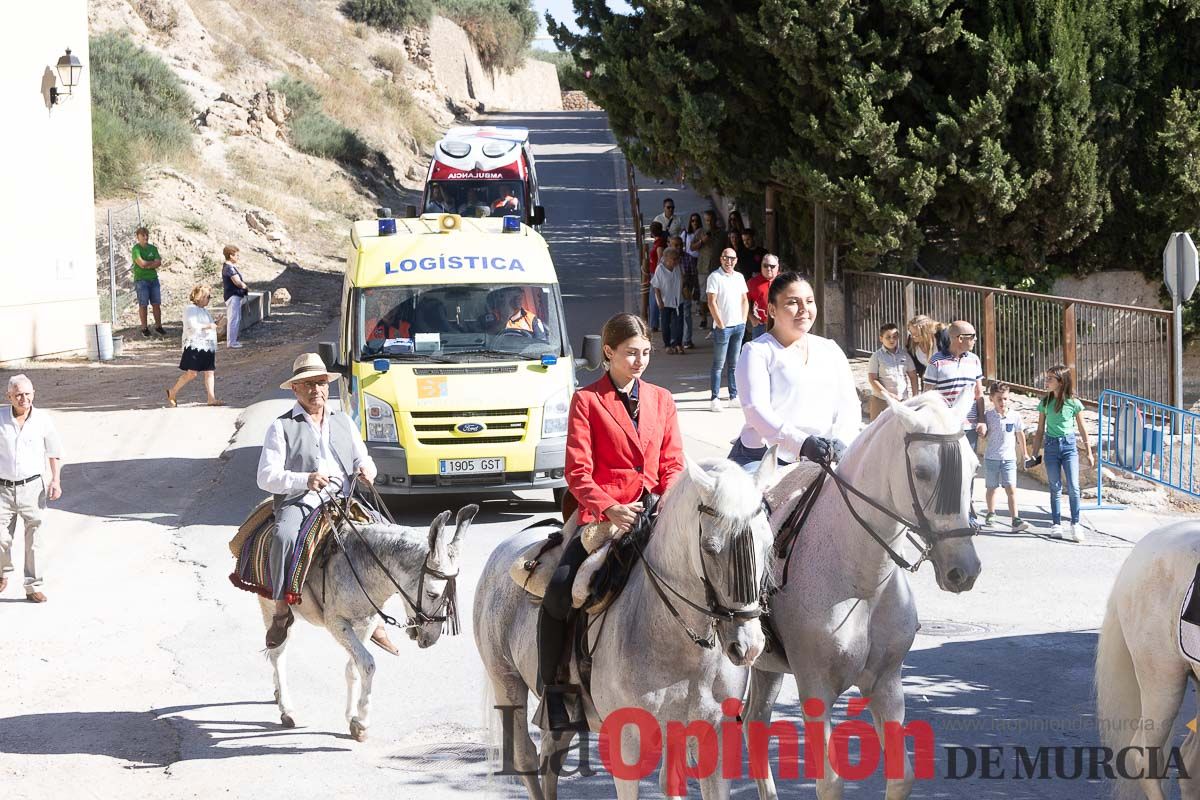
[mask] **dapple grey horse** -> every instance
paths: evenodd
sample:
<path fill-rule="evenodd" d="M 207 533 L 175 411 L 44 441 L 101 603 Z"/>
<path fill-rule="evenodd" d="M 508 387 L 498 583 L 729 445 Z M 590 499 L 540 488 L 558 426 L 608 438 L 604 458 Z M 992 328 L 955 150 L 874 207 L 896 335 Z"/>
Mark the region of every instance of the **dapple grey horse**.
<path fill-rule="evenodd" d="M 765 468 L 756 479 L 725 459 L 691 463 L 661 500 L 659 518 L 644 550 L 643 565 L 634 570 L 622 594 L 590 625 L 588 641 L 593 652 L 591 696 L 601 719 L 624 707 L 648 711 L 663 729 L 668 721 L 704 721 L 716 727 L 724 718 L 721 701 L 743 696 L 751 665 L 765 644 L 759 620 L 759 590 L 769 570 L 771 531 L 763 505 L 763 489 L 771 482 L 774 468 Z M 485 566 L 475 596 L 473 631 L 498 704 L 519 709 L 511 755 L 532 800 L 552 800 L 557 797 L 557 772 L 544 767 L 574 739 L 573 732 L 543 737 L 542 753 L 544 788 L 532 774 L 539 769 L 538 756 L 524 722 L 528 697 L 538 678 L 537 629 L 538 606 L 509 576 L 510 565 L 546 531 L 525 531 L 500 543 Z M 626 764 L 637 763 L 642 744 L 636 727 L 624 726 L 619 739 L 620 754 Z M 729 798 L 729 782 L 716 771 L 699 781 L 705 800 Z M 637 780 L 615 780 L 619 800 L 632 800 L 638 796 Z M 673 592 L 678 592 L 699 607 L 728 611 L 720 622 L 683 603 Z M 668 793 L 668 764 L 665 760 L 658 774 L 665 796 L 686 796 L 686 791 Z M 731 597 L 731 586 L 749 586 L 752 597 Z M 694 639 L 718 640 L 719 647 L 698 647 Z M 663 596 L 670 601 L 681 619 L 675 619 Z M 676 768 L 673 779 L 687 785 Z"/>
<path fill-rule="evenodd" d="M 345 548 L 334 552 L 324 567 L 314 564 L 305 581 L 301 604 L 292 607 L 299 617 L 318 627 L 325 627 L 349 655 L 345 670 L 347 685 L 346 714 L 352 737 L 358 741 L 366 740 L 375 661 L 365 644 L 382 620 L 375 609 L 399 593 L 409 616 L 407 634 L 421 649 L 437 642 L 445 624 L 454 624 L 455 577 L 458 573 L 462 538 L 480 507 L 470 504 L 458 512 L 455 530 L 445 528 L 452 512 L 446 510 L 433 520 L 428 530 L 383 523 L 355 527 L 344 521 L 336 533 Z M 286 659 L 290 638 L 267 652 L 274 670 L 275 696 L 284 728 L 295 727 L 295 712 L 286 676 Z M 265 625 L 269 629 L 274 611 L 273 601 L 259 598 Z"/>
<path fill-rule="evenodd" d="M 884 723 L 904 721 L 905 707 L 900 668 L 920 626 L 908 577 L 869 530 L 900 555 L 905 527 L 895 517 L 907 518 L 928 550 L 940 588 L 953 592 L 969 591 L 981 569 L 968 524 L 971 479 L 979 462 L 962 436 L 961 420 L 936 394 L 926 393 L 903 404 L 894 403 L 849 446 L 836 474 L 863 494 L 843 493 L 833 478 L 826 479 L 790 553 L 787 580 L 770 599 L 771 621 L 787 656 L 769 651 L 755 664 L 747 710 L 748 722 L 768 723 L 785 674 L 794 674 L 801 700 L 820 700 L 820 712 L 804 718 L 824 726 L 825 769 L 815 785 L 820 800 L 836 800 L 843 795 L 843 783 L 830 762 L 831 711 L 839 695 L 856 685 L 869 705 L 881 747 L 885 742 Z M 773 511 L 772 524 L 777 530 L 787 521 L 803 490 L 802 467 L 783 476 L 767 495 Z M 899 742 L 904 774 L 887 780 L 886 800 L 907 799 L 915 776 L 903 741 Z M 758 780 L 759 798 L 778 798 L 772 775 Z"/>

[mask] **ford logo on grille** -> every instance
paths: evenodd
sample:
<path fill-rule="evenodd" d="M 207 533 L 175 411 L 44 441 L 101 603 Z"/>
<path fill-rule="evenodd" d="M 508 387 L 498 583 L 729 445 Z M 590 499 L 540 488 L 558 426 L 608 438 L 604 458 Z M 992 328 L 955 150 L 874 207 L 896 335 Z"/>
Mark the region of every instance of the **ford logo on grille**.
<path fill-rule="evenodd" d="M 485 430 L 485 425 L 475 422 L 460 423 L 455 428 L 458 432 L 466 434 L 474 434 L 479 433 Z"/>

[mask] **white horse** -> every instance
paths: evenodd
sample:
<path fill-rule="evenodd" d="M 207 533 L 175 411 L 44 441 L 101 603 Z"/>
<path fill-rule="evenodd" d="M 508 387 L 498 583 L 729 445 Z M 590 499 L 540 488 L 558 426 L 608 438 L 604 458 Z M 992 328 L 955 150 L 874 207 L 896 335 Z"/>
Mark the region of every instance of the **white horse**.
<path fill-rule="evenodd" d="M 382 619 L 376 611 L 395 595 L 400 594 L 408 615 L 407 634 L 422 649 L 437 642 L 445 625 L 457 632 L 455 576 L 459 573 L 460 541 L 480 507 L 471 504 L 460 509 L 453 532 L 445 529 L 452 512 L 443 511 L 426 530 L 383 523 L 355 527 L 345 521 L 334 534 L 342 540 L 344 551 L 336 548 L 324 567 L 314 564 L 305 580 L 301 603 L 293 607 L 300 617 L 317 627 L 325 627 L 349 655 L 345 670 L 347 685 L 346 715 L 352 737 L 359 742 L 366 739 L 375 662 L 365 645 Z M 274 671 L 275 697 L 285 729 L 295 727 L 295 713 L 286 676 L 286 658 L 290 637 L 278 647 L 266 651 Z M 260 597 L 264 625 L 269 629 L 274 612 L 274 602 Z"/>
<path fill-rule="evenodd" d="M 1163 748 L 1167 743 L 1190 678 L 1200 679 L 1198 665 L 1183 656 L 1180 645 L 1180 611 L 1200 558 L 1200 523 L 1188 520 L 1162 527 L 1146 535 L 1133 549 L 1120 570 L 1110 594 L 1098 644 L 1095 671 L 1098 722 L 1104 744 L 1117 752 L 1127 747 L 1141 748 L 1130 752 L 1126 761 L 1127 774 L 1142 774 L 1140 781 L 1123 781 L 1120 790 L 1127 797 L 1140 787 L 1147 800 L 1164 800 L 1163 785 L 1146 759 L 1146 748 Z M 1190 732 L 1181 750 L 1190 780 L 1179 780 L 1182 799 L 1200 799 L 1200 743 L 1195 732 Z"/>
<path fill-rule="evenodd" d="M 824 726 L 824 774 L 815 783 L 820 800 L 837 800 L 843 796 L 843 780 L 832 767 L 831 712 L 837 698 L 854 685 L 870 703 L 869 708 L 882 747 L 885 722 L 903 723 L 906 714 L 900 668 L 920 626 L 901 551 L 905 528 L 912 528 L 923 542 L 922 550 L 934 565 L 939 586 L 950 592 L 969 591 L 981 569 L 968 526 L 971 480 L 978 463 L 962 435 L 961 421 L 936 394 L 928 393 L 885 410 L 848 449 L 835 474 L 851 488 L 842 489 L 833 477 L 825 479 L 785 563 L 788 578 L 770 600 L 771 622 L 784 650 L 766 652 L 754 666 L 747 712 L 748 720 L 768 723 L 785 674 L 794 674 L 801 699 L 821 701 L 819 709 L 805 708 L 805 722 Z M 804 468 L 799 466 L 780 479 L 767 498 L 773 507 L 772 523 L 779 534 L 801 498 Z M 903 777 L 888 777 L 886 800 L 908 798 L 915 777 L 902 741 Z M 778 798 L 774 780 L 769 773 L 757 781 L 760 798 Z"/>
<path fill-rule="evenodd" d="M 657 720 L 660 733 L 669 721 L 706 721 L 715 728 L 725 717 L 720 703 L 728 698 L 742 698 L 751 665 L 766 644 L 758 618 L 760 586 L 769 573 L 772 533 L 763 505 L 763 490 L 772 480 L 774 467 L 763 469 L 756 479 L 724 459 L 689 464 L 662 499 L 655 529 L 644 549 L 644 565 L 635 568 L 623 592 L 589 629 L 588 642 L 592 651 L 591 696 L 601 719 L 620 708 L 642 708 Z M 475 595 L 474 628 L 477 645 L 499 704 L 519 708 L 511 756 L 532 800 L 557 799 L 557 771 L 548 767 L 573 741 L 574 733 L 543 736 L 541 771 L 545 773 L 544 791 L 532 774 L 540 765 L 525 720 L 525 706 L 538 677 L 537 628 L 538 606 L 509 576 L 510 565 L 546 531 L 532 530 L 515 535 L 498 545 L 484 569 Z M 686 797 L 686 784 L 679 764 L 670 765 L 665 758 L 658 777 L 667 797 Z M 716 770 L 699 780 L 704 800 L 726 800 L 730 783 Z M 625 764 L 637 763 L 642 745 L 636 727 L 625 726 L 618 741 Z M 638 781 L 614 779 L 619 800 L 634 800 L 638 795 Z M 669 780 L 683 786 L 683 792 L 668 793 Z M 677 592 L 702 610 L 684 604 L 673 592 Z M 696 639 L 707 639 L 707 646 L 697 646 Z M 599 721 L 588 720 L 595 731 Z"/>

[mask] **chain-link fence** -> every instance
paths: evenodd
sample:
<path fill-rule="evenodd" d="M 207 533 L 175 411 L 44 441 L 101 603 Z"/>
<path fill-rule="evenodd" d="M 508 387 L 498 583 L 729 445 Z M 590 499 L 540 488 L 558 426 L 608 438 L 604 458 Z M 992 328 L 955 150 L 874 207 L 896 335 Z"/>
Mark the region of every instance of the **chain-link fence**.
<path fill-rule="evenodd" d="M 99 263 L 97 271 L 97 291 L 100 298 L 109 297 L 109 303 L 101 302 L 101 320 L 113 324 L 114 330 L 119 327 L 119 322 L 124 311 L 137 303 L 131 269 L 131 249 L 136 241 L 135 234 L 137 228 L 143 225 L 142 208 L 138 197 L 131 202 L 123 207 L 107 209 L 105 222 L 97 234 L 97 258 Z"/>

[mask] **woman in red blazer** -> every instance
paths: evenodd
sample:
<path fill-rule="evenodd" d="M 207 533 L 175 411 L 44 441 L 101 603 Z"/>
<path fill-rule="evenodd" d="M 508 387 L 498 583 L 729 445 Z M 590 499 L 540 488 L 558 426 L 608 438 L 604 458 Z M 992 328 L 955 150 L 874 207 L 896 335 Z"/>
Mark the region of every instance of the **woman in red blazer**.
<path fill-rule="evenodd" d="M 580 525 L 602 519 L 613 522 L 622 534 L 630 529 L 644 509 L 640 501 L 644 491 L 662 495 L 685 468 L 675 404 L 670 392 L 640 379 L 650 360 L 650 334 L 643 319 L 631 314 L 619 314 L 606 322 L 601 335 L 608 374 L 574 394 L 569 415 L 566 448 L 566 476 L 569 492 L 579 506 L 562 531 L 569 541 L 543 598 L 539 620 L 539 653 L 544 702 L 551 730 L 562 731 L 572 729 L 562 694 L 571 687 L 557 684 L 556 677 L 571 611 L 571 588 L 577 570 L 588 554 L 575 533 Z"/>

